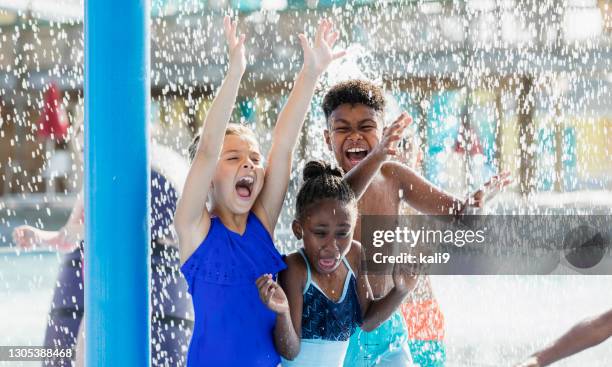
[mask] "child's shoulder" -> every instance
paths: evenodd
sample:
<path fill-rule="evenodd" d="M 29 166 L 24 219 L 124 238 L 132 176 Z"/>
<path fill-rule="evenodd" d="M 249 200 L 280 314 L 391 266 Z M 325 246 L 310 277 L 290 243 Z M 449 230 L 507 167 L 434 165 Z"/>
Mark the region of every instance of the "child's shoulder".
<path fill-rule="evenodd" d="M 380 171 L 382 176 L 387 179 L 394 180 L 392 179 L 397 179 L 398 174 L 404 172 L 411 170 L 409 167 L 402 163 L 394 161 L 386 161 L 382 166 Z"/>
<path fill-rule="evenodd" d="M 359 271 L 363 254 L 362 253 L 362 246 L 360 242 L 353 240 L 351 246 L 348 253 L 347 252 L 346 258 L 349 263 L 351 267 L 355 273 Z"/>
<path fill-rule="evenodd" d="M 306 271 L 307 266 L 303 257 L 298 251 L 297 251 L 285 256 L 285 262 L 287 266 L 287 270 L 297 271 L 301 270 Z"/>
<path fill-rule="evenodd" d="M 396 185 L 401 182 L 411 181 L 418 180 L 420 176 L 417 172 L 408 166 L 402 163 L 393 161 L 389 161 L 384 163 L 381 168 L 381 179 L 388 185 Z"/>
<path fill-rule="evenodd" d="M 286 255 L 284 259 L 287 266 L 287 268 L 281 272 L 281 277 L 284 281 L 282 282 L 286 285 L 292 285 L 301 284 L 301 288 L 305 287 L 307 272 L 307 266 L 304 259 L 300 253 L 296 251 L 296 252 Z"/>

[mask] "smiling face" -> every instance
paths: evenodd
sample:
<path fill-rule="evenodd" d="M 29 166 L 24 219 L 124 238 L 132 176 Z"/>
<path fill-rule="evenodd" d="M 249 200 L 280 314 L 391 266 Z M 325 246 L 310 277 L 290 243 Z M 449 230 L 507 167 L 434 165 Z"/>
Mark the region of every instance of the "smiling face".
<path fill-rule="evenodd" d="M 320 274 L 329 274 L 334 272 L 340 264 L 342 259 L 348 252 L 352 243 L 353 233 L 356 218 L 354 204 L 347 204 L 335 199 L 323 199 L 311 204 L 306 210 L 302 219 L 293 221 L 293 231 L 298 239 L 303 239 L 304 249 L 309 262 Z"/>
<path fill-rule="evenodd" d="M 350 170 L 366 157 L 378 143 L 382 137 L 383 123 L 383 117 L 381 113 L 363 104 L 350 104 L 346 103 L 339 106 L 330 113 L 328 120 L 328 128 L 324 133 L 326 142 L 329 149 L 333 152 L 337 162 L 343 169 L 346 173 Z"/>
<path fill-rule="evenodd" d="M 263 160 L 257 142 L 249 135 L 226 135 L 213 179 L 211 193 L 214 205 L 221 205 L 225 207 L 231 212 L 237 214 L 244 214 L 250 211 L 264 184 L 264 173 Z"/>

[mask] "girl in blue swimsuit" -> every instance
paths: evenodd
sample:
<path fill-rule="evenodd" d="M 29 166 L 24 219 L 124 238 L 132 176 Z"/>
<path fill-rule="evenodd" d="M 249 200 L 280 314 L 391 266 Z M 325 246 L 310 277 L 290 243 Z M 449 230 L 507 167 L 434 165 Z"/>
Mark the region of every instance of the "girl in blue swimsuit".
<path fill-rule="evenodd" d="M 321 21 L 312 47 L 304 35 L 300 35 L 304 56 L 304 65 L 297 77 L 286 105 L 280 114 L 274 130 L 267 167 L 264 168 L 257 139 L 251 131 L 243 126 L 228 124 L 236 99 L 240 81 L 246 67 L 244 35 L 236 36 L 237 24 L 226 17 L 224 21 L 225 34 L 229 49 L 229 67 L 225 78 L 207 114 L 194 156 L 175 215 L 175 226 L 179 239 L 181 269 L 187 281 L 194 305 L 195 323 L 187 359 L 187 366 L 250 366 L 275 367 L 281 361 L 274 345 L 273 333 L 278 316 L 260 301 L 255 280 L 263 274 L 275 274 L 286 267 L 272 240 L 273 231 L 280 213 L 288 185 L 293 152 L 319 76 L 333 59 L 340 57 L 343 53 L 332 54 L 331 49 L 338 36 L 332 29 L 331 22 Z"/>
<path fill-rule="evenodd" d="M 322 162 L 312 161 L 303 169 L 304 183 L 297 196 L 296 217 L 292 229 L 297 238 L 303 240 L 303 248 L 285 258 L 288 268 L 279 275 L 279 287 L 269 275 L 258 280 L 260 298 L 279 315 L 274 334 L 277 349 L 283 358 L 283 366 L 324 366 L 329 367 L 342 366 L 350 338 L 359 326 L 365 330 L 373 330 L 390 316 L 416 284 L 416 276 L 397 267 L 392 275 L 396 286 L 385 298 L 375 301 L 369 299 L 367 277 L 361 271 L 361 245 L 351 239 L 357 215 L 356 198 L 348 183 L 342 179 L 343 174 L 340 169 L 334 169 Z"/>

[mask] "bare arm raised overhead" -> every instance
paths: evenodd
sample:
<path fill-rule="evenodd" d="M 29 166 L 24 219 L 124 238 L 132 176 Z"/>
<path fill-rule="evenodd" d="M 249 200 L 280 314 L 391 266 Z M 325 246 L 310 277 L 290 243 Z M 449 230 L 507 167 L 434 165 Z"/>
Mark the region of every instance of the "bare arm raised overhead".
<path fill-rule="evenodd" d="M 273 231 L 280 213 L 287 189 L 296 143 L 311 102 L 318 79 L 332 61 L 343 56 L 345 51 L 333 53 L 332 49 L 339 36 L 338 32 L 333 30 L 333 23 L 325 19 L 319 23 L 312 46 L 304 33 L 299 36 L 304 55 L 304 64 L 296 79 L 286 104 L 278 117 L 274 131 L 272 145 L 269 153 L 265 176 L 265 185 L 254 207 L 255 212 L 265 225 L 270 233 Z"/>
<path fill-rule="evenodd" d="M 237 22 L 232 22 L 227 15 L 224 20 L 224 29 L 229 51 L 229 68 L 221 86 L 206 116 L 201 133 L 200 141 L 193 161 L 186 179 L 182 195 L 178 201 L 175 216 L 175 227 L 179 236 L 180 254 L 181 263 L 186 261 L 207 234 L 210 226 L 210 215 L 206 206 L 207 198 L 222 147 L 225 130 L 230 119 L 235 103 L 241 79 L 246 68 L 246 62 L 244 42 L 245 36 L 236 34 L 237 28 Z"/>

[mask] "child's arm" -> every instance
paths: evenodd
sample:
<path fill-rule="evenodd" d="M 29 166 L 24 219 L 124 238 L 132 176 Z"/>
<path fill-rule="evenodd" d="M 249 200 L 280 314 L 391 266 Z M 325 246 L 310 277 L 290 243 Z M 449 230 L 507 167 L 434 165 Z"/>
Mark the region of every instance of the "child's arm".
<path fill-rule="evenodd" d="M 612 336 L 612 309 L 594 318 L 585 320 L 571 328 L 567 333 L 562 336 L 548 347 L 537 352 L 528 360 L 516 367 L 543 367 L 596 345 L 602 342 Z"/>
<path fill-rule="evenodd" d="M 13 240 L 20 248 L 29 249 L 38 246 L 45 248 L 49 248 L 60 251 L 71 251 L 78 247 L 80 242 L 83 238 L 84 229 L 83 216 L 83 194 L 81 191 L 77 196 L 69 218 L 62 228 L 56 231 L 46 231 L 27 225 L 20 226 L 14 229 L 13 234 Z"/>
<path fill-rule="evenodd" d="M 291 170 L 293 153 L 319 77 L 333 60 L 340 58 L 344 55 L 344 51 L 333 53 L 332 48 L 339 35 L 338 31 L 333 31 L 332 21 L 322 20 L 317 28 L 313 47 L 303 33 L 299 37 L 304 54 L 304 64 L 295 81 L 287 102 L 285 106 L 279 115 L 274 129 L 272 144 L 268 157 L 265 175 L 265 185 L 257 200 L 253 209 L 255 213 L 265 225 L 270 233 L 274 230 L 286 194 Z"/>
<path fill-rule="evenodd" d="M 304 282 L 303 278 L 292 263 L 294 259 L 288 259 L 289 267 L 279 274 L 279 281 L 280 285 L 273 281 L 272 277 L 268 274 L 262 276 L 257 280 L 257 284 L 262 301 L 272 310 L 277 313 L 277 318 L 274 333 L 275 345 L 277 350 L 285 359 L 292 360 L 298 355 L 300 350 L 301 328 L 301 320 L 303 301 L 302 290 L 300 286 Z"/>
<path fill-rule="evenodd" d="M 197 247 L 202 239 L 207 235 L 210 225 L 210 216 L 206 207 L 207 196 L 215 172 L 225 133 L 236 99 L 241 79 L 246 67 L 246 62 L 244 45 L 245 35 L 236 36 L 237 22 L 231 22 L 227 15 L 224 20 L 224 30 L 229 49 L 229 68 L 226 76 L 205 118 L 197 151 L 187 176 L 182 194 L 178 201 L 175 216 L 175 226 L 179 238 L 181 263 L 185 262 Z"/>
<path fill-rule="evenodd" d="M 351 252 L 353 269 L 358 269 L 356 276 L 357 278 L 358 296 L 361 308 L 363 321 L 361 328 L 365 331 L 372 331 L 391 316 L 402 303 L 407 295 L 415 288 L 419 277 L 412 267 L 395 265 L 393 272 L 394 288 L 384 297 L 373 301 L 367 274 L 362 271 L 361 266 L 364 254 L 361 246 L 358 242 L 353 241 Z M 358 262 L 357 258 L 361 259 Z"/>
<path fill-rule="evenodd" d="M 381 140 L 371 153 L 356 166 L 345 175 L 343 179 L 347 182 L 354 192 L 358 200 L 367 189 L 370 183 L 389 156 L 397 155 L 396 147 L 397 143 L 401 138 L 403 133 L 406 128 L 412 121 L 407 113 L 403 112 L 385 131 Z"/>
<path fill-rule="evenodd" d="M 485 200 L 491 198 L 493 193 L 510 183 L 507 172 L 499 176 L 495 176 L 480 189 L 466 200 L 458 198 L 451 194 L 444 191 L 437 187 L 410 168 L 400 163 L 394 162 L 388 162 L 382 168 L 383 172 L 397 179 L 403 193 L 402 198 L 412 207 L 423 213 L 433 215 L 460 215 L 465 209 L 469 205 L 480 207 L 484 206 Z"/>

